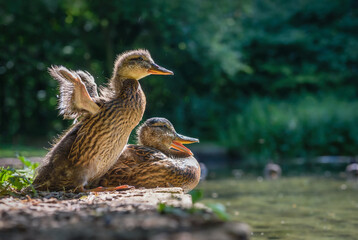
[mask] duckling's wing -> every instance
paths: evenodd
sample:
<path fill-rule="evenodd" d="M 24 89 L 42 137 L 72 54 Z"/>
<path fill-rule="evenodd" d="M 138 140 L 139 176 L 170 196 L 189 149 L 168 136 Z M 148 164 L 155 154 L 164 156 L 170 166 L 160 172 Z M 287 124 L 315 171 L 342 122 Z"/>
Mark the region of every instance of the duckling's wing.
<path fill-rule="evenodd" d="M 99 97 L 97 89 L 97 85 L 95 82 L 94 78 L 91 74 L 86 71 L 82 71 L 80 70 L 75 73 L 80 77 L 82 81 L 85 85 L 89 95 L 90 95 L 90 97 L 94 99 Z"/>
<path fill-rule="evenodd" d="M 59 104 L 60 114 L 62 114 L 67 118 L 74 119 L 80 116 L 83 112 L 92 114 L 96 114 L 99 109 L 98 105 L 92 99 L 87 90 L 86 86 L 77 73 L 73 72 L 62 66 L 52 66 L 49 70 L 50 75 L 59 82 L 60 88 L 60 102 Z M 97 90 L 96 90 L 91 93 L 95 94 Z"/>

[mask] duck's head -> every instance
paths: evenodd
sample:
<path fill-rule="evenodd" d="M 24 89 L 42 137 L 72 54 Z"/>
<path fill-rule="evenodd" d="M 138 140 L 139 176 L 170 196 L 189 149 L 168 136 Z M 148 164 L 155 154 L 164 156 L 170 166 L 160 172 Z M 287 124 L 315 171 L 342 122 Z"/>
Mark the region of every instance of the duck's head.
<path fill-rule="evenodd" d="M 138 139 L 138 143 L 147 146 L 155 148 L 165 153 L 170 153 L 174 155 L 177 153 L 180 155 L 180 153 L 184 153 L 185 155 L 192 156 L 193 154 L 188 148 L 183 145 L 184 144 L 198 143 L 199 141 L 198 139 L 185 136 L 178 134 L 175 130 L 173 126 L 170 121 L 164 118 L 150 118 L 143 123 L 137 130 Z"/>
<path fill-rule="evenodd" d="M 118 56 L 115 62 L 114 71 L 114 77 L 118 77 L 130 79 L 134 79 L 138 80 L 152 74 L 159 75 L 173 75 L 173 72 L 162 67 L 156 64 L 151 57 L 149 51 L 141 49 L 139 50 L 129 51 L 119 55 Z"/>

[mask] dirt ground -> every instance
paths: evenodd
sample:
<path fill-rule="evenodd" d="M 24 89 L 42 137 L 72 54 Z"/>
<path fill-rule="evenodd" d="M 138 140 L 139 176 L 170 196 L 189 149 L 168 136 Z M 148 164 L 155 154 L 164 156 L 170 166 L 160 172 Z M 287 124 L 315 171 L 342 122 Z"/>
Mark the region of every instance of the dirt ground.
<path fill-rule="evenodd" d="M 184 194 L 181 188 L 159 188 L 155 189 L 134 189 L 123 191 L 96 193 L 82 193 L 78 194 L 59 192 L 39 192 L 38 198 L 22 197 L 6 197 L 0 199 L 0 240 L 7 240 L 13 239 L 40 240 L 51 239 L 60 240 L 69 239 L 73 240 L 82 239 L 136 239 L 161 240 L 172 239 L 176 240 L 197 239 L 219 240 L 232 239 L 249 239 L 250 231 L 248 225 L 236 222 L 224 222 L 215 217 L 210 211 L 199 205 L 195 207 L 203 210 L 193 214 L 187 211 L 192 205 L 190 195 Z M 170 213 L 158 213 L 158 203 L 164 203 L 168 206 L 178 207 Z"/>

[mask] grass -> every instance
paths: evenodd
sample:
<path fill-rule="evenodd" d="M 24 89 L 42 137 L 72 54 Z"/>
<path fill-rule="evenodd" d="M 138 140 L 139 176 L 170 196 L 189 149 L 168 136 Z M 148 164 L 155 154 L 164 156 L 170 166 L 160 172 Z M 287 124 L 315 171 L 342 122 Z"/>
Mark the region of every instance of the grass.
<path fill-rule="evenodd" d="M 18 155 L 30 157 L 40 157 L 45 156 L 45 155 L 47 152 L 47 150 L 43 148 L 30 146 L 20 145 L 13 145 L 1 144 L 0 147 L 0 158 L 8 158 L 15 157 Z"/>

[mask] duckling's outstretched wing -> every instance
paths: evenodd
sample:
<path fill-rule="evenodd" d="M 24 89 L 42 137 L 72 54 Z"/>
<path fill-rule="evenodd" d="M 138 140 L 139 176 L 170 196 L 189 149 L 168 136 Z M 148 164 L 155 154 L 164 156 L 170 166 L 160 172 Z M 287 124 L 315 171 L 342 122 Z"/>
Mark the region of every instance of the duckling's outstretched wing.
<path fill-rule="evenodd" d="M 62 66 L 52 66 L 49 70 L 50 75 L 59 82 L 60 88 L 60 100 L 59 104 L 60 114 L 64 115 L 65 118 L 74 119 L 78 117 L 83 113 L 96 114 L 99 109 L 98 105 L 93 101 L 92 97 L 98 96 L 97 87 L 92 76 L 87 73 L 80 71 L 78 73 L 71 71 L 66 68 Z M 91 93 L 90 95 L 86 87 L 85 82 L 88 85 Z"/>
<path fill-rule="evenodd" d="M 75 73 L 80 77 L 82 81 L 85 85 L 89 95 L 90 95 L 90 97 L 94 99 L 99 97 L 97 88 L 97 84 L 95 82 L 94 78 L 91 74 L 86 71 L 83 71 L 79 70 Z"/>

